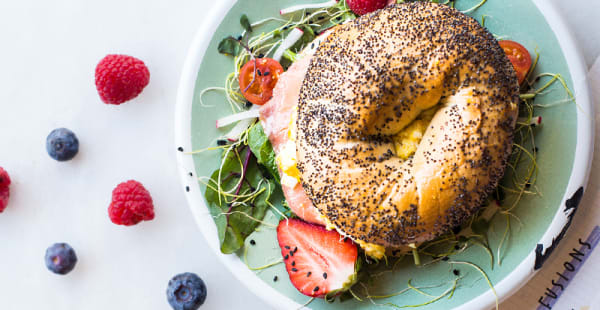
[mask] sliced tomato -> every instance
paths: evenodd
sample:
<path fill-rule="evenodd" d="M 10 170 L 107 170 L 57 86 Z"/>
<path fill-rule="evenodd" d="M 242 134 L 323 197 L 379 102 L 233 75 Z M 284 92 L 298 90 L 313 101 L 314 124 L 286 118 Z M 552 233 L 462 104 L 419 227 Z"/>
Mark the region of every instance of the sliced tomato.
<path fill-rule="evenodd" d="M 526 48 L 520 44 L 516 42 L 509 40 L 503 40 L 498 42 L 502 48 L 505 52 L 512 64 L 517 74 L 519 84 L 523 83 L 530 69 L 532 64 L 532 60 L 530 55 Z"/>
<path fill-rule="evenodd" d="M 241 69 L 239 75 L 239 86 L 245 98 L 252 103 L 258 105 L 263 105 L 272 98 L 273 90 L 279 78 L 280 74 L 284 72 L 284 70 L 280 63 L 273 59 L 269 58 L 260 58 L 258 59 L 248 61 Z"/>

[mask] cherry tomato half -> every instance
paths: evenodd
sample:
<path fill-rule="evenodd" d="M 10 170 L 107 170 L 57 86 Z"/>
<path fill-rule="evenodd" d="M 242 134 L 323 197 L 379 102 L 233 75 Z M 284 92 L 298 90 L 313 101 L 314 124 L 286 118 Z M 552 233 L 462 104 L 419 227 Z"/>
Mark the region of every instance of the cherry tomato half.
<path fill-rule="evenodd" d="M 503 40 L 498 42 L 511 62 L 515 70 L 520 84 L 525 80 L 526 76 L 530 69 L 532 64 L 531 56 L 525 47 L 518 43 L 510 40 Z"/>
<path fill-rule="evenodd" d="M 252 103 L 258 105 L 263 105 L 272 98 L 273 90 L 279 78 L 280 74 L 284 72 L 283 67 L 276 60 L 269 58 L 261 58 L 248 61 L 241 69 L 239 75 L 239 86 L 245 98 Z"/>

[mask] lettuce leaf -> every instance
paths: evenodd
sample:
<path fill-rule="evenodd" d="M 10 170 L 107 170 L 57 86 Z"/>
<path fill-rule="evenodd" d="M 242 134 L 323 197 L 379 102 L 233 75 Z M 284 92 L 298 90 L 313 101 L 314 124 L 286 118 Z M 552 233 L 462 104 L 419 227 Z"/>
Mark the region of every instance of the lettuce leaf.
<path fill-rule="evenodd" d="M 249 193 L 257 190 L 261 193 L 250 199 L 244 198 L 235 199 L 216 190 L 216 184 L 219 177 L 219 169 L 214 171 L 209 182 L 210 186 L 206 187 L 205 196 L 208 207 L 217 227 L 219 240 L 221 245 L 221 252 L 225 254 L 231 254 L 243 247 L 245 239 L 254 231 L 264 217 L 268 208 L 271 196 L 276 187 L 274 180 L 265 178 L 258 165 L 256 160 L 248 147 L 241 147 L 237 150 L 229 152 L 220 170 L 221 191 L 228 191 L 235 189 L 230 193 L 235 193 L 243 174 L 243 178 L 239 193 Z M 246 202 L 244 204 L 234 205 L 235 201 L 238 203 L 242 201 Z"/>
<path fill-rule="evenodd" d="M 263 165 L 267 170 L 273 177 L 278 185 L 280 182 L 280 178 L 276 161 L 276 156 L 271 144 L 260 123 L 261 122 L 256 122 L 251 128 L 248 134 L 248 144 L 253 153 L 256 157 L 259 164 Z"/>

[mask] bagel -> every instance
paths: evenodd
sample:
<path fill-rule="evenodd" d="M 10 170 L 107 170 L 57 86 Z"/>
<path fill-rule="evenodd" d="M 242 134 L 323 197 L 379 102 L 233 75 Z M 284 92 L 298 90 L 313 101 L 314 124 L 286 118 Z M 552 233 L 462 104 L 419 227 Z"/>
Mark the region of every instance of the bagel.
<path fill-rule="evenodd" d="M 317 49 L 300 88 L 295 133 L 298 168 L 302 185 L 311 201 L 328 223 L 363 246 L 367 243 L 388 248 L 401 248 L 430 240 L 461 224 L 479 209 L 501 178 L 512 146 L 512 136 L 518 115 L 519 89 L 516 74 L 505 54 L 493 36 L 475 20 L 448 6 L 427 2 L 413 2 L 396 5 L 368 14 L 335 28 Z M 398 135 L 414 123 L 425 119 L 428 123 L 414 154 L 405 159 L 396 155 Z M 424 118 L 424 111 L 429 111 L 431 120 Z"/>

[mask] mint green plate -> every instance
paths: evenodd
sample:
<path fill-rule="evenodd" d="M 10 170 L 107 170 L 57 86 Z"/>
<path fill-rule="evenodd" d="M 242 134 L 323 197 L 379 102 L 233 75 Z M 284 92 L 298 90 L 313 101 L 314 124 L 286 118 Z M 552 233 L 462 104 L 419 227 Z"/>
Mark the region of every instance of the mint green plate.
<path fill-rule="evenodd" d="M 548 1 L 538 0 L 489 0 L 485 5 L 469 14 L 479 20 L 486 14 L 486 27 L 493 33 L 503 38 L 518 41 L 531 51 L 537 50 L 542 55 L 536 71 L 561 73 L 576 97 L 577 104 L 570 103 L 537 110 L 543 118 L 543 128 L 537 131 L 536 143 L 539 147 L 538 164 L 540 168 L 537 185 L 543 195 L 524 198 L 514 211 L 524 225 L 511 225 L 510 238 L 502 253 L 502 265 L 490 266 L 489 257 L 480 247 L 471 247 L 451 259 L 471 262 L 483 268 L 489 277 L 500 299 L 507 297 L 525 283 L 542 265 L 564 234 L 576 209 L 587 180 L 593 147 L 593 107 L 589 99 L 583 62 L 561 18 Z M 226 76 L 234 69 L 232 59 L 217 53 L 217 44 L 224 36 L 239 34 L 242 30 L 238 19 L 244 13 L 252 20 L 279 16 L 279 9 L 300 3 L 321 2 L 325 0 L 223 0 L 200 29 L 191 47 L 181 80 L 176 113 L 176 144 L 185 150 L 178 153 L 180 173 L 192 212 L 208 242 L 226 266 L 257 295 L 278 309 L 298 308 L 309 300 L 291 285 L 283 263 L 256 273 L 248 269 L 243 260 L 243 252 L 236 255 L 224 255 L 220 253 L 216 228 L 205 204 L 203 196 L 204 187 L 197 182 L 196 176 L 207 176 L 220 165 L 218 152 L 187 156 L 186 152 L 214 145 L 217 138 L 225 132 L 214 127 L 215 120 L 230 113 L 230 109 L 222 94 L 208 93 L 202 98 L 209 107 L 199 105 L 199 92 L 208 87 L 222 87 Z M 495 298 L 487 283 L 475 269 L 466 265 L 452 265 L 442 262 L 423 268 L 416 268 L 410 259 L 405 259 L 391 272 L 382 273 L 369 288 L 371 295 L 385 295 L 405 289 L 410 278 L 415 286 L 436 285 L 454 279 L 453 269 L 458 269 L 463 277 L 451 299 L 446 298 L 422 307 L 422 309 L 482 309 L 494 307 Z M 258 244 L 248 248 L 247 258 L 250 266 L 261 266 L 280 258 L 275 229 L 263 227 L 251 237 Z M 378 307 L 367 300 L 329 303 L 315 299 L 307 307 L 314 309 L 370 309 Z M 374 301 L 378 303 L 390 302 L 400 306 L 424 303 L 432 298 L 409 291 L 401 295 Z M 503 216 L 495 216 L 489 236 L 492 250 L 498 247 L 506 222 Z M 537 104 L 552 104 L 567 98 L 563 88 L 556 83 L 547 94 L 535 100 Z M 456 7 L 465 10 L 480 1 L 459 0 Z M 437 295 L 448 289 L 448 284 L 426 290 L 429 294 Z M 273 214 L 267 215 L 266 220 L 276 224 L 277 220 Z M 280 280 L 275 283 L 272 279 L 276 274 Z M 364 293 L 359 286 L 357 292 Z"/>

